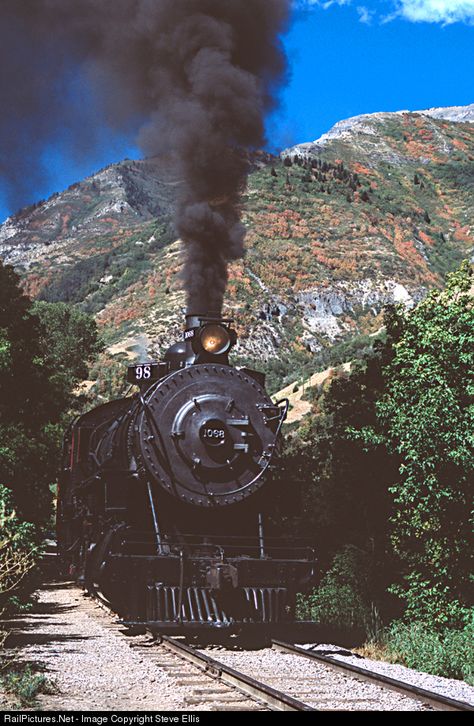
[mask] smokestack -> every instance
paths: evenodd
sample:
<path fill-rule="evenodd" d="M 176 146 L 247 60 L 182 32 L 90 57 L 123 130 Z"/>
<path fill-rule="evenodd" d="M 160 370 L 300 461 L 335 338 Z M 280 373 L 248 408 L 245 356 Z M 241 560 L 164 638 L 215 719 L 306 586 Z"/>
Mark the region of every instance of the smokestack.
<path fill-rule="evenodd" d="M 4 108 L 0 122 L 1 152 L 8 152 L 6 165 L 0 171 L 5 178 L 12 173 L 13 191 L 22 187 L 23 170 L 28 167 L 27 179 L 39 171 L 43 148 L 67 122 L 71 144 L 88 144 L 95 121 L 85 108 L 71 110 L 71 97 L 65 80 L 80 67 L 94 91 L 109 125 L 116 130 L 138 128 L 138 142 L 146 155 L 160 157 L 182 182 L 175 219 L 176 232 L 184 242 L 186 253 L 184 273 L 188 310 L 221 310 L 229 262 L 243 256 L 245 232 L 238 203 L 249 171 L 248 151 L 264 145 L 264 117 L 275 101 L 275 90 L 285 74 L 285 60 L 279 37 L 288 22 L 291 0 L 99 0 L 3 0 L 0 9 L 0 62 L 14 71 L 9 77 L 5 73 L 0 87 Z M 10 132 L 17 126 L 22 143 L 16 146 Z"/>

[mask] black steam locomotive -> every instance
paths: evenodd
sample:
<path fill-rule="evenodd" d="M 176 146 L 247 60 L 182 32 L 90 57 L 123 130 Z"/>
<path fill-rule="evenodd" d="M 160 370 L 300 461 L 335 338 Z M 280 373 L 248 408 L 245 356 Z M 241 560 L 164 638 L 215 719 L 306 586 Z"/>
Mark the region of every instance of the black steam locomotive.
<path fill-rule="evenodd" d="M 228 355 L 237 338 L 229 320 L 210 315 L 187 315 L 184 339 L 169 348 L 162 362 L 130 366 L 127 379 L 139 387 L 139 392 L 96 408 L 75 420 L 65 436 L 64 459 L 58 502 L 58 545 L 64 568 L 90 592 L 104 598 L 128 626 L 144 625 L 156 631 L 178 632 L 207 628 L 236 632 L 252 627 L 273 629 L 294 619 L 296 594 L 311 585 L 314 565 L 312 550 L 282 537 L 267 536 L 265 521 L 271 516 L 273 499 L 270 471 L 275 462 L 279 434 L 289 406 L 286 400 L 274 404 L 266 392 L 264 375 L 251 369 L 231 367 Z"/>

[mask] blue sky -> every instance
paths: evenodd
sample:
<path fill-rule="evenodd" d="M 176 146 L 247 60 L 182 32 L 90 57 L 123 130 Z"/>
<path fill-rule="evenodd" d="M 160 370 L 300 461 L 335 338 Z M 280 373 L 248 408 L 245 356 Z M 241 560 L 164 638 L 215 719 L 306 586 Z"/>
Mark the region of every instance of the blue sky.
<path fill-rule="evenodd" d="M 282 93 L 282 108 L 271 122 L 272 136 L 276 146 L 316 139 L 339 120 L 363 113 L 406 109 L 415 110 L 437 106 L 462 105 L 474 103 L 474 0 L 408 0 L 404 3 L 379 0 L 340 0 L 340 2 L 300 2 L 295 21 L 285 41 L 292 75 L 290 82 Z"/>
<path fill-rule="evenodd" d="M 295 0 L 294 22 L 283 41 L 289 58 L 290 80 L 281 93 L 281 107 L 268 120 L 269 147 L 273 150 L 292 144 L 317 138 L 339 120 L 362 113 L 408 109 L 414 110 L 437 106 L 464 105 L 474 102 L 474 0 Z M 49 170 L 49 181 L 36 190 L 35 199 L 25 199 L 25 204 L 44 198 L 103 166 L 126 157 L 139 157 L 132 137 L 112 137 L 103 130 L 104 143 L 99 156 L 95 153 L 81 158 L 70 158 L 64 145 L 44 149 L 44 161 Z M 12 211 L 3 202 L 0 186 L 0 221 Z"/>

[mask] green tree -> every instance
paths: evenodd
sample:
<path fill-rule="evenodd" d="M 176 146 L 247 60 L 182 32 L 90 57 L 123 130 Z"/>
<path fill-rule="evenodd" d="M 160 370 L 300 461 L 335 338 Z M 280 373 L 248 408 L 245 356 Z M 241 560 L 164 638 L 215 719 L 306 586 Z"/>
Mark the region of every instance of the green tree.
<path fill-rule="evenodd" d="M 44 363 L 48 368 L 50 377 L 68 395 L 78 383 L 86 378 L 90 367 L 98 353 L 102 351 L 103 345 L 99 338 L 96 322 L 91 316 L 65 303 L 57 303 L 35 302 L 31 311 L 39 318 L 41 324 L 39 341 L 42 350 Z"/>
<path fill-rule="evenodd" d="M 0 484 L 11 490 L 15 509 L 19 517 L 40 527 L 47 522 L 51 512 L 50 484 L 55 480 L 59 460 L 62 417 L 74 401 L 72 390 L 85 370 L 82 361 L 90 360 L 98 345 L 93 326 L 73 313 L 68 317 L 64 308 L 56 306 L 39 308 L 43 321 L 33 311 L 31 302 L 22 292 L 18 277 L 12 267 L 0 264 Z M 47 332 L 51 324 L 51 335 Z"/>
<path fill-rule="evenodd" d="M 373 351 L 361 360 L 353 363 L 350 374 L 339 374 L 330 380 L 329 385 L 313 397 L 313 414 L 301 431 L 302 445 L 311 452 L 312 490 L 316 500 L 318 538 L 321 537 L 331 556 L 343 546 L 348 544 L 381 552 L 386 548 L 387 529 L 386 525 L 390 509 L 390 498 L 388 488 L 396 471 L 396 461 L 389 456 L 383 443 L 377 441 L 368 446 L 353 435 L 353 430 L 369 426 L 377 426 L 376 405 L 384 386 L 383 369 L 387 354 L 387 347 L 380 342 Z"/>
<path fill-rule="evenodd" d="M 474 310 L 471 266 L 465 262 L 458 273 L 451 274 L 444 292 L 434 292 L 411 311 L 399 306 L 385 310 L 386 340 L 376 343 L 372 352 L 352 366 L 350 375 L 337 375 L 324 388 L 313 393 L 313 413 L 287 443 L 282 477 L 291 482 L 291 496 L 300 488 L 304 514 L 288 522 L 301 533 L 314 537 L 322 575 L 321 584 L 306 601 L 306 611 L 320 619 L 323 614 L 339 624 L 359 624 L 374 635 L 379 611 L 385 622 L 400 613 L 403 604 L 407 622 L 420 622 L 429 629 L 437 626 L 444 640 L 452 630 L 469 622 L 472 562 L 472 487 L 474 464 Z M 398 602 L 386 593 L 398 594 Z"/>
<path fill-rule="evenodd" d="M 351 626 L 355 624 L 373 634 L 381 623 L 394 615 L 395 601 L 387 592 L 395 565 L 391 550 L 389 529 L 392 501 L 389 490 L 398 472 L 397 458 L 389 454 L 382 438 L 365 441 L 353 432 L 368 427 L 374 432 L 379 430 L 376 405 L 384 390 L 383 368 L 390 353 L 390 346 L 380 342 L 363 359 L 353 364 L 351 374 L 338 373 L 320 390 L 314 390 L 311 415 L 297 433 L 290 437 L 285 449 L 282 479 L 291 482 L 290 496 L 294 498 L 298 490 L 302 513 L 289 522 L 289 529 L 311 537 L 314 541 L 320 570 L 323 575 L 321 583 L 307 603 L 312 615 L 318 618 L 324 612 L 332 624 Z M 357 607 L 345 605 L 348 591 Z M 326 608 L 328 599 L 333 599 L 333 608 Z M 288 513 L 289 507 L 285 501 L 281 510 Z M 358 569 L 347 579 L 346 574 L 354 568 Z M 344 619 L 349 610 L 353 613 L 350 618 Z M 365 585 L 354 589 L 357 581 Z M 333 617 L 337 609 L 340 616 Z"/>
<path fill-rule="evenodd" d="M 385 372 L 387 392 L 378 405 L 378 414 L 385 428 L 389 447 L 402 459 L 399 474 L 391 490 L 395 502 L 392 543 L 404 567 L 403 580 L 397 591 L 405 600 L 407 617 L 439 626 L 457 626 L 465 622 L 468 616 L 472 548 L 472 485 L 474 466 L 474 317 L 471 267 L 466 261 L 459 271 L 450 275 L 445 291 L 432 293 L 411 312 L 399 307 L 387 321 L 389 335 L 394 339 L 394 355 Z"/>

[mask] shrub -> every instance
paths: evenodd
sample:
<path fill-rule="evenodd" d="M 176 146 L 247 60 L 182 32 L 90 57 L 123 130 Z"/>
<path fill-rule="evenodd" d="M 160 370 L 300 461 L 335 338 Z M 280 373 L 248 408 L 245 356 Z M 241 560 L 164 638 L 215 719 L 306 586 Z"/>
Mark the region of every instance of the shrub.
<path fill-rule="evenodd" d="M 55 689 L 49 680 L 43 674 L 35 673 L 29 665 L 9 664 L 0 668 L 0 687 L 7 693 L 12 696 L 16 706 L 25 707 L 31 707 L 36 705 L 36 697 L 41 693 L 54 693 Z"/>
<path fill-rule="evenodd" d="M 381 621 L 373 585 L 374 576 L 372 559 L 369 554 L 353 546 L 347 545 L 335 556 L 331 567 L 323 577 L 319 586 L 306 598 L 301 597 L 299 603 L 299 617 L 315 621 L 322 625 L 328 625 L 345 628 L 362 628 L 370 639 L 376 637 L 381 627 Z"/>
<path fill-rule="evenodd" d="M 388 657 L 395 662 L 401 662 L 410 668 L 414 668 L 431 674 L 461 679 L 474 686 L 474 617 L 470 623 L 460 630 L 446 630 L 442 632 L 437 632 L 423 623 L 406 624 L 399 622 L 393 623 L 385 637 L 385 646 Z"/>
<path fill-rule="evenodd" d="M 21 606 L 29 584 L 29 577 L 36 562 L 38 552 L 35 537 L 35 529 L 33 525 L 20 520 L 12 506 L 12 496 L 8 489 L 0 485 L 0 615 L 11 608 L 17 609 Z"/>

